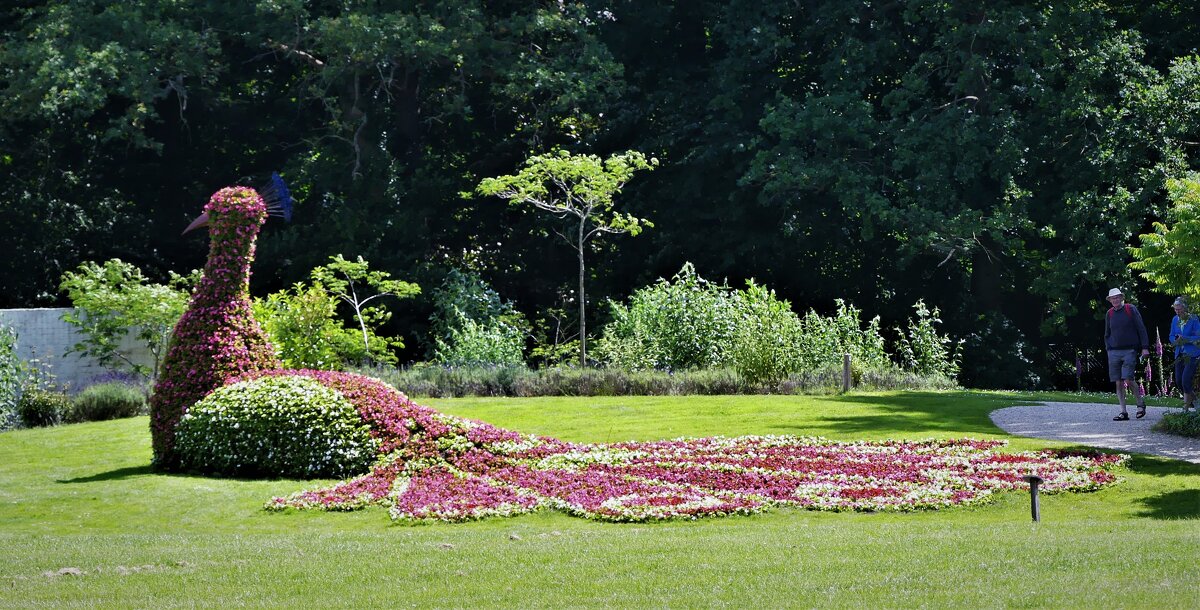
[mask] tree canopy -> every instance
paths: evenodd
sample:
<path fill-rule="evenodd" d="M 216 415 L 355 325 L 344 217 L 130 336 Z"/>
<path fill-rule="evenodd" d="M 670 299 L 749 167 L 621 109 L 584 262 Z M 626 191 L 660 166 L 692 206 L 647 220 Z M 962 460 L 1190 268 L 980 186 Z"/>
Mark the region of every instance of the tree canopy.
<path fill-rule="evenodd" d="M 586 277 L 591 294 L 618 299 L 691 261 L 702 274 L 738 285 L 752 276 L 801 309 L 832 310 L 840 297 L 890 322 L 906 319 L 918 298 L 940 311 L 948 333 L 965 338 L 962 379 L 970 384 L 1021 385 L 1008 372 L 989 378 L 990 363 L 1019 361 L 1049 342 L 1096 343 L 1102 296 L 1113 285 L 1137 296 L 1147 287 L 1128 267 L 1130 246 L 1169 215 L 1168 183 L 1195 170 L 1200 128 L 1200 59 L 1195 54 L 1200 5 L 1162 0 L 999 0 L 982 4 L 937 1 L 739 0 L 641 3 L 627 0 L 348 2 L 265 0 L 241 3 L 183 3 L 166 0 L 25 0 L 0 7 L 0 239 L 6 246 L 0 307 L 64 304 L 57 278 L 82 262 L 119 258 L 147 270 L 153 281 L 199 266 L 205 251 L 178 235 L 213 190 L 235 183 L 251 186 L 277 169 L 299 199 L 295 223 L 267 227 L 259 247 L 253 290 L 261 295 L 289 286 L 335 255 L 370 260 L 373 267 L 421 285 L 436 286 L 451 268 L 477 273 L 531 316 L 558 305 L 574 284 L 576 264 L 540 235 L 552 229 L 551 219 L 462 196 L 486 177 L 516 173 L 525 160 L 555 150 L 601 157 L 632 149 L 661 160 L 660 168 L 629 183 L 621 195 L 622 214 L 655 220 L 656 229 L 635 240 L 596 242 Z M 396 314 L 397 334 L 420 337 L 431 307 Z"/>

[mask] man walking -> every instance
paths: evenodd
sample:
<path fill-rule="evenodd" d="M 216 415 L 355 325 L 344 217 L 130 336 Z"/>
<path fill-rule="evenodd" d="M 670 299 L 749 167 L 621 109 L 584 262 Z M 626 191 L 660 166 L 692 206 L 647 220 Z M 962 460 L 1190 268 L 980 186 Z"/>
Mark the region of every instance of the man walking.
<path fill-rule="evenodd" d="M 1126 388 L 1134 384 L 1134 372 L 1137 362 L 1137 349 L 1141 350 L 1141 356 L 1149 356 L 1149 346 L 1148 335 L 1139 310 L 1134 306 L 1124 302 L 1124 296 L 1118 287 L 1109 291 L 1107 299 L 1112 307 L 1107 312 L 1105 318 L 1105 343 L 1107 351 L 1110 381 L 1115 382 L 1117 396 L 1122 412 L 1113 418 L 1114 421 L 1126 421 L 1130 419 L 1126 405 Z M 1145 412 L 1144 398 L 1135 390 L 1140 418 Z"/>

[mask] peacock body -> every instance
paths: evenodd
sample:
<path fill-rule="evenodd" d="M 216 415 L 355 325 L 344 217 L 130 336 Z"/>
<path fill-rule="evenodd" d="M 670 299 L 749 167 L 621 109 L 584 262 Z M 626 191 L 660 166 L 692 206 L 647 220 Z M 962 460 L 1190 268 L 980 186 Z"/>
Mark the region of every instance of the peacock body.
<path fill-rule="evenodd" d="M 213 194 L 194 226 L 207 225 L 211 239 L 209 255 L 200 280 L 192 295 L 188 308 L 174 329 L 150 402 L 153 460 L 157 467 L 172 471 L 179 465 L 174 449 L 175 431 L 180 419 L 191 405 L 235 377 L 256 371 L 279 368 L 280 364 L 269 342 L 252 315 L 249 293 L 250 268 L 254 258 L 256 238 L 268 214 L 268 206 L 253 188 L 235 186 L 222 189 Z"/>

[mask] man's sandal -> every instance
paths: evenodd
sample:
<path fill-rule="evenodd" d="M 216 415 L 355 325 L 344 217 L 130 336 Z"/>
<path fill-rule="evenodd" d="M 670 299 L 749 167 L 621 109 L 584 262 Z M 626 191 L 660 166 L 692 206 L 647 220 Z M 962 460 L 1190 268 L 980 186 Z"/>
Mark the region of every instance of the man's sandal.
<path fill-rule="evenodd" d="M 1139 419 L 1143 418 L 1146 414 L 1146 406 L 1138 406 L 1136 414 L 1136 418 Z"/>
<path fill-rule="evenodd" d="M 1113 421 L 1128 421 L 1130 418 L 1128 412 L 1124 412 L 1114 417 L 1113 416 Z"/>

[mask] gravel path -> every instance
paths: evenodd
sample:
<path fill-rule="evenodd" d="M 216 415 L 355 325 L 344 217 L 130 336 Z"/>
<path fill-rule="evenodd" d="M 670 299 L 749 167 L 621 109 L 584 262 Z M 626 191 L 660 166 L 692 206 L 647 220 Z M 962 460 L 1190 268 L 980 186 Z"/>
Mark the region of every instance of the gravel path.
<path fill-rule="evenodd" d="M 1009 407 L 994 411 L 989 415 L 996 425 L 1010 434 L 1035 438 L 1077 442 L 1090 446 L 1157 455 L 1200 464 L 1200 440 L 1154 432 L 1150 429 L 1169 409 L 1161 407 L 1148 407 L 1146 417 L 1140 420 L 1134 419 L 1135 407 L 1131 405 L 1129 411 L 1131 417 L 1130 421 L 1112 421 L 1112 417 L 1119 413 L 1118 405 L 1103 404 L 1046 402 L 1039 405 Z"/>

